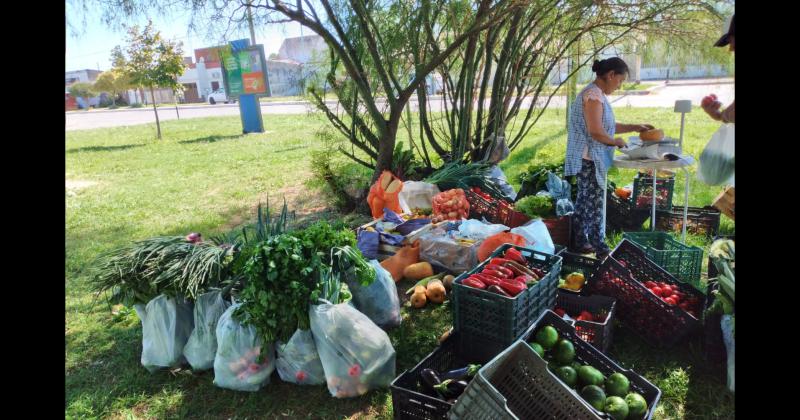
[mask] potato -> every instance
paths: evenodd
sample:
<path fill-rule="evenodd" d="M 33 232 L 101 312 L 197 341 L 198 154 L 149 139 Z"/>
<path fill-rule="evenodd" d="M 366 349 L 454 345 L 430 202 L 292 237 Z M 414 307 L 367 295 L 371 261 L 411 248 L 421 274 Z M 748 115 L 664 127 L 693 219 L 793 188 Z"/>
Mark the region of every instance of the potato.
<path fill-rule="evenodd" d="M 427 301 L 426 292 L 421 292 L 423 293 L 414 293 L 411 298 L 410 300 L 411 304 L 414 308 L 421 308 L 425 306 Z"/>

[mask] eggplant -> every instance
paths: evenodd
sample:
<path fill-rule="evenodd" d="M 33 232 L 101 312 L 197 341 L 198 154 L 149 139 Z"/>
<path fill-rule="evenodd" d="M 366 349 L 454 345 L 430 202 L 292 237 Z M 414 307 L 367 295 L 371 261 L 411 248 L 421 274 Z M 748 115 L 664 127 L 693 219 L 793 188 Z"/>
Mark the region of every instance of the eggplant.
<path fill-rule="evenodd" d="M 490 285 L 486 290 L 494 293 L 497 294 L 508 297 L 514 297 L 497 285 Z"/>
<path fill-rule="evenodd" d="M 440 385 L 442 381 L 441 380 L 438 375 L 437 372 L 430 368 L 426 368 L 421 371 L 419 375 L 421 384 L 423 389 L 428 393 L 432 395 L 436 395 L 436 386 Z"/>
<path fill-rule="evenodd" d="M 482 366 L 479 364 L 470 364 L 467 366 L 462 368 L 451 370 L 443 373 L 438 377 L 442 380 L 450 379 L 457 380 L 472 378 L 478 371 Z"/>
<path fill-rule="evenodd" d="M 466 381 L 462 380 L 457 381 L 450 379 L 442 381 L 439 385 L 434 386 L 435 390 L 445 399 L 456 398 L 462 394 L 466 388 L 468 384 Z"/>

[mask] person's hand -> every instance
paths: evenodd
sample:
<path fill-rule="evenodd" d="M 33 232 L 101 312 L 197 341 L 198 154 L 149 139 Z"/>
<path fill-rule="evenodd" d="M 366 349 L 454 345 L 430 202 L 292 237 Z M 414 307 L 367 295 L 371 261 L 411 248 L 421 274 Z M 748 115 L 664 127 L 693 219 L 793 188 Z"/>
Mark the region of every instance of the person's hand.
<path fill-rule="evenodd" d="M 618 137 L 614 139 L 614 145 L 617 147 L 621 148 L 625 148 L 627 145 L 625 141 L 620 137 Z"/>
<path fill-rule="evenodd" d="M 712 94 L 703 98 L 701 102 L 701 106 L 708 115 L 714 119 L 717 119 L 721 118 L 720 114 L 720 110 L 722 103 L 718 101 L 716 95 Z"/>
<path fill-rule="evenodd" d="M 653 125 L 647 124 L 638 124 L 640 125 L 636 125 L 635 131 L 640 132 L 641 132 L 654 129 L 655 128 Z"/>

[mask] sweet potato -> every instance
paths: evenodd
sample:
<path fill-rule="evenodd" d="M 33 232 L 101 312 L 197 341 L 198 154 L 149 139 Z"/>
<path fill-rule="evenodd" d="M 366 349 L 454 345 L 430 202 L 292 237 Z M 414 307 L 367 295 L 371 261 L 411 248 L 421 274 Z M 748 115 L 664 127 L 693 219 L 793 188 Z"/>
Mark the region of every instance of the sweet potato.
<path fill-rule="evenodd" d="M 423 291 L 422 293 L 414 293 L 412 296 L 410 300 L 411 304 L 414 308 L 421 308 L 425 306 L 427 301 L 426 295 Z"/>
<path fill-rule="evenodd" d="M 446 295 L 446 290 L 443 284 L 440 280 L 436 280 L 429 283 L 426 290 L 426 295 L 427 299 L 434 303 L 438 304 L 443 303 Z"/>

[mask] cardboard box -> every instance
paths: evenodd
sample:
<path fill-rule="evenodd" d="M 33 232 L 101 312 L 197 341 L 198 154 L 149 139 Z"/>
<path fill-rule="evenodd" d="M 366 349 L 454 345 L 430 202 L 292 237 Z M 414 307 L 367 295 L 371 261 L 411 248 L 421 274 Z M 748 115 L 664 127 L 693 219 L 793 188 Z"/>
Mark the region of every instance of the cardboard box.
<path fill-rule="evenodd" d="M 723 192 L 718 195 L 712 204 L 712 206 L 716 208 L 731 219 L 735 221 L 735 192 L 734 187 L 727 187 Z"/>

